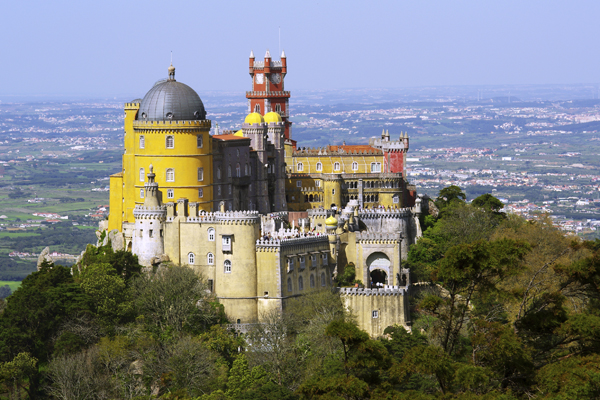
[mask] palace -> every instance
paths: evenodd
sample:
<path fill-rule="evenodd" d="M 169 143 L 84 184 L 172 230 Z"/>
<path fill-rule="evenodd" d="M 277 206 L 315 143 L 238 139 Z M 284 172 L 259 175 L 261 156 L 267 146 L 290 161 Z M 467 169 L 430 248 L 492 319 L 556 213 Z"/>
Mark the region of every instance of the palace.
<path fill-rule="evenodd" d="M 283 90 L 288 63 L 284 51 L 279 61 L 273 60 L 268 50 L 263 61 L 257 61 L 251 52 L 249 70 L 253 89 L 247 93 L 248 113 L 239 131 L 210 135 L 212 122 L 207 119 L 203 102 L 193 89 L 175 80 L 175 67 L 168 67 L 168 78 L 155 84 L 144 97 L 125 104 L 123 171 L 110 176 L 110 216 L 100 228 L 108 230 L 115 243 L 138 255 L 141 264 L 149 267 L 166 261 L 191 267 L 202 273 L 229 316 L 240 327 L 261 321 L 262 315 L 272 310 L 285 311 L 287 300 L 319 288 L 332 286 L 335 273 L 349 263 L 355 264 L 356 276 L 367 288 L 340 289 L 345 304 L 355 312 L 360 326 L 374 336 L 381 335 L 386 327 L 393 324 L 409 325 L 408 303 L 409 271 L 402 268 L 402 260 L 420 233 L 421 199 L 405 177 L 405 155 L 409 148 L 409 139 L 405 133 L 393 141 L 387 131 L 367 144 L 327 146 L 322 148 L 301 148 L 293 138 L 289 110 L 290 92 Z"/>

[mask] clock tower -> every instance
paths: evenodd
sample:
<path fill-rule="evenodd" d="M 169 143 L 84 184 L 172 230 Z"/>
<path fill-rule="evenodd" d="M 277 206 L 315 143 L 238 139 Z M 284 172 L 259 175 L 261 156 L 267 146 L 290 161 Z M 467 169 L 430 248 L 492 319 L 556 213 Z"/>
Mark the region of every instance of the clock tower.
<path fill-rule="evenodd" d="M 286 141 L 291 140 L 291 123 L 289 120 L 289 104 L 290 92 L 284 90 L 284 80 L 287 73 L 287 62 L 284 50 L 279 61 L 272 60 L 269 50 L 267 50 L 263 61 L 255 61 L 255 57 L 252 51 L 249 60 L 249 73 L 252 79 L 252 91 L 247 91 L 246 96 L 248 100 L 248 113 L 256 112 L 264 116 L 268 112 L 277 112 L 281 117 L 285 125 L 285 135 Z"/>

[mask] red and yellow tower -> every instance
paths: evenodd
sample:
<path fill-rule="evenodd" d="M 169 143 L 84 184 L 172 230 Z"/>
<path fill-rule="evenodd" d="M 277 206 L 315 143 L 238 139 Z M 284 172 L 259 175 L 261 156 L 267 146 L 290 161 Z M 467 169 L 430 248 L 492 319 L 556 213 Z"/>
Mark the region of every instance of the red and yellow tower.
<path fill-rule="evenodd" d="M 246 96 L 248 100 L 249 113 L 256 112 L 264 116 L 267 112 L 277 112 L 281 117 L 285 125 L 285 140 L 291 140 L 291 127 L 292 123 L 289 120 L 289 104 L 290 92 L 284 90 L 284 82 L 287 71 L 287 60 L 284 50 L 279 61 L 272 60 L 270 53 L 267 49 L 264 61 L 256 61 L 252 51 L 249 60 L 249 73 L 252 79 L 252 91 L 247 91 Z"/>

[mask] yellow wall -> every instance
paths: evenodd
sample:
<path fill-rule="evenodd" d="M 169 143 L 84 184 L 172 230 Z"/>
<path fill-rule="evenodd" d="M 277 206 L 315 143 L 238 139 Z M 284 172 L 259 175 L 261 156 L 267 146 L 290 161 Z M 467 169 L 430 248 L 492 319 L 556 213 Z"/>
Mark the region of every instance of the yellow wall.
<path fill-rule="evenodd" d="M 109 219 L 108 231 L 112 231 L 113 229 L 122 230 L 123 214 L 123 173 L 118 173 L 110 176 L 110 182 Z"/>

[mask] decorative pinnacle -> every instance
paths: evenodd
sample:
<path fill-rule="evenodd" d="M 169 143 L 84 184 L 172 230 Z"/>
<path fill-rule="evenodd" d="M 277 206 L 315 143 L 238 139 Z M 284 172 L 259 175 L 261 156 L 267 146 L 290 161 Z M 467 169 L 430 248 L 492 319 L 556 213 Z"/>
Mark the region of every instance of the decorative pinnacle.
<path fill-rule="evenodd" d="M 154 165 L 150 164 L 149 169 L 150 173 L 153 173 L 153 166 Z"/>
<path fill-rule="evenodd" d="M 270 51 L 267 49 L 265 56 L 265 58 L 271 58 Z"/>
<path fill-rule="evenodd" d="M 285 52 L 286 51 L 282 50 L 281 58 L 286 58 Z"/>
<path fill-rule="evenodd" d="M 168 70 L 169 80 L 175 80 L 175 67 L 174 67 L 171 62 L 170 68 L 169 66 Z"/>
<path fill-rule="evenodd" d="M 253 51 L 253 49 L 252 51 L 251 49 L 250 58 L 255 58 Z"/>

